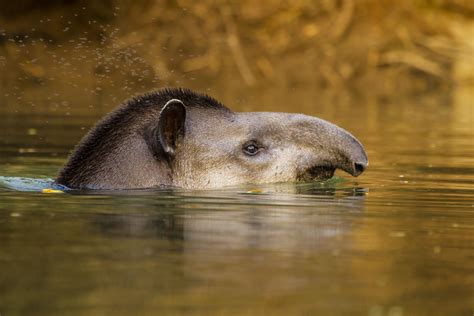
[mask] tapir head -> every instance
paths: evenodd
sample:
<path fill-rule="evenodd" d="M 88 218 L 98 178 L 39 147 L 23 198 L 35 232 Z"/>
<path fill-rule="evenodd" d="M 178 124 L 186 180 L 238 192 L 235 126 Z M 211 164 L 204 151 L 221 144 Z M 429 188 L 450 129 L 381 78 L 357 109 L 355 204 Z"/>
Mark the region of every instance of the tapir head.
<path fill-rule="evenodd" d="M 165 151 L 169 155 L 174 184 L 181 187 L 205 188 L 218 187 L 248 183 L 264 183 L 326 180 L 332 177 L 336 169 L 341 169 L 356 177 L 366 169 L 368 163 L 367 156 L 361 143 L 348 132 L 324 120 L 300 114 L 261 112 L 246 112 L 242 113 L 224 112 L 214 109 L 207 110 L 192 108 L 188 109 L 181 100 L 174 99 L 167 102 L 161 113 L 160 120 L 159 138 Z"/>
<path fill-rule="evenodd" d="M 336 169 L 341 169 L 354 176 L 361 174 L 369 163 L 362 144 L 348 132 L 333 124 L 317 118 L 300 114 L 261 112 L 233 112 L 211 98 L 185 90 L 166 90 L 152 100 L 142 97 L 129 103 L 98 125 L 82 143 L 76 151 L 80 151 L 95 144 L 97 151 L 103 152 L 103 163 L 93 162 L 94 168 L 81 174 L 93 174 L 90 183 L 78 187 L 121 188 L 144 187 L 163 184 L 186 188 L 213 188 L 250 183 L 262 183 L 308 181 L 322 181 L 332 177 Z M 73 181 L 67 181 L 66 176 L 74 171 L 69 162 L 58 178 L 58 183 L 77 187 L 78 177 Z M 123 129 L 129 132 L 117 133 L 104 133 L 108 128 Z M 75 161 L 78 169 L 78 156 L 84 159 L 87 155 L 74 153 L 70 160 Z M 148 106 L 133 110 L 131 104 L 145 102 Z M 113 138 L 100 146 L 100 138 Z M 92 169 L 103 170 L 102 175 Z"/>

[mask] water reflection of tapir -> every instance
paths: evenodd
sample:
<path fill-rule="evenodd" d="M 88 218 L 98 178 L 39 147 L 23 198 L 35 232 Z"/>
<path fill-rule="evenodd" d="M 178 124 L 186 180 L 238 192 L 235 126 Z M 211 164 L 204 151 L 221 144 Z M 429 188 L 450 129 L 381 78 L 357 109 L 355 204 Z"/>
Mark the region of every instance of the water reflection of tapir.
<path fill-rule="evenodd" d="M 104 212 L 93 217 L 92 229 L 104 236 L 122 238 L 154 239 L 172 242 L 174 250 L 183 250 L 188 255 L 207 255 L 206 248 L 223 253 L 232 249 L 255 249 L 297 251 L 308 249 L 331 249 L 341 236 L 351 230 L 353 221 L 364 209 L 365 195 L 357 192 L 323 191 L 315 192 L 311 190 L 298 191 L 298 184 L 277 184 L 264 186 L 270 193 L 260 194 L 240 193 L 234 190 L 181 191 L 176 193 L 167 192 L 165 195 L 174 197 L 165 202 L 158 196 L 163 193 L 158 191 L 144 200 L 130 197 L 119 201 L 114 207 L 115 212 Z M 130 251 L 134 256 L 146 254 L 134 244 Z"/>
<path fill-rule="evenodd" d="M 134 98 L 100 121 L 79 144 L 58 176 L 57 183 L 72 188 L 113 189 L 141 188 L 160 186 L 173 186 L 187 188 L 211 188 L 248 183 L 262 183 L 324 180 L 332 177 L 335 169 L 339 168 L 355 176 L 363 172 L 368 164 L 367 156 L 360 142 L 348 132 L 324 120 L 299 114 L 254 112 L 242 113 L 233 112 L 211 97 L 182 89 L 166 89 Z"/>

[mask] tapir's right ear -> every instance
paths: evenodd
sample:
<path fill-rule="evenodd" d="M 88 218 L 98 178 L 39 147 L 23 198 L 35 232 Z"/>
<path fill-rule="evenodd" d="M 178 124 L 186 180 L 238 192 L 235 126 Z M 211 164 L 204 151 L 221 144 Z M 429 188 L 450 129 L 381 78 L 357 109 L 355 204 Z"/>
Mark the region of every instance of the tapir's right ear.
<path fill-rule="evenodd" d="M 158 142 L 159 142 L 164 152 L 172 157 L 175 153 L 178 139 L 184 136 L 186 113 L 186 108 L 182 101 L 176 99 L 172 99 L 167 102 L 162 109 L 159 118 L 157 133 Z"/>

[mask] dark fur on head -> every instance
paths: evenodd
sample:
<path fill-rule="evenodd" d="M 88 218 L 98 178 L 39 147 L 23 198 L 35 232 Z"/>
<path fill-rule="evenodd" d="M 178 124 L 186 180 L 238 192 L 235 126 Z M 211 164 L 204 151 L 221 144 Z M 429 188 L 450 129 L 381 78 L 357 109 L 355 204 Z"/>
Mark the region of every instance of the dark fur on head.
<path fill-rule="evenodd" d="M 103 164 L 99 163 L 107 155 L 112 162 L 118 155 L 117 151 L 122 149 L 119 145 L 126 143 L 128 137 L 132 145 L 132 138 L 140 135 L 156 158 L 163 158 L 154 137 L 154 133 L 160 112 L 166 102 L 172 99 L 179 99 L 188 107 L 219 110 L 228 113 L 233 112 L 215 99 L 207 95 L 198 93 L 188 89 L 176 88 L 166 88 L 137 96 L 127 101 L 95 125 L 76 147 L 66 164 L 59 174 L 56 182 L 70 187 L 81 188 L 83 183 L 90 179 L 94 179 L 104 168 L 117 168 L 121 167 L 113 164 Z M 158 174 L 155 176 L 163 178 L 170 177 L 169 174 Z M 113 172 L 102 172 L 104 174 L 113 174 Z M 166 168 L 162 168 L 161 173 L 163 173 Z"/>

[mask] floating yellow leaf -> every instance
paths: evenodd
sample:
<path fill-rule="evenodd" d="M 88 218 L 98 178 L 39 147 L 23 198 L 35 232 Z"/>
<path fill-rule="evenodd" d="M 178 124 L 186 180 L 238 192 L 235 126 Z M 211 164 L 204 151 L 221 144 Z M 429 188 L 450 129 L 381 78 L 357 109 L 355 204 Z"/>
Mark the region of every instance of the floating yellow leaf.
<path fill-rule="evenodd" d="M 49 189 L 42 189 L 42 191 L 40 192 L 45 193 L 63 193 L 65 192 L 61 190 Z"/>
<path fill-rule="evenodd" d="M 259 189 L 253 189 L 246 192 L 248 194 L 258 194 L 263 193 L 263 190 Z"/>

